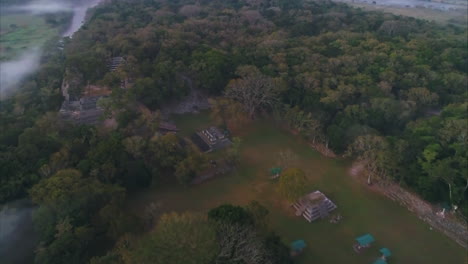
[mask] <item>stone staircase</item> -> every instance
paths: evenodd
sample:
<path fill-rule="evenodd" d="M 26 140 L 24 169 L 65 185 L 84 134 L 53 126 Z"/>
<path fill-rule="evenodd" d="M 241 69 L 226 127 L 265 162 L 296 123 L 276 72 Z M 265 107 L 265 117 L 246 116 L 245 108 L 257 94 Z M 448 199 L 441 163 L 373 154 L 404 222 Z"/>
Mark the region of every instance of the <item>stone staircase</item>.
<path fill-rule="evenodd" d="M 292 205 L 296 210 L 296 215 L 300 216 L 301 215 L 309 222 L 311 222 L 320 218 L 322 219 L 327 217 L 331 211 L 337 208 L 337 206 L 332 202 L 328 199 L 326 198 L 318 205 L 306 208 L 299 202 L 297 202 Z"/>

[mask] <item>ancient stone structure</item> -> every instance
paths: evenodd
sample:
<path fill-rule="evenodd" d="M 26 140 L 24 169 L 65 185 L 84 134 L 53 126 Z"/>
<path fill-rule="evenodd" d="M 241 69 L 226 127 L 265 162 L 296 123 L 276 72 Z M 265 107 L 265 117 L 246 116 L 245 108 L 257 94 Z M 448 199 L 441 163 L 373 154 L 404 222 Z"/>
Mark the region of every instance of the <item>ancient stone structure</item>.
<path fill-rule="evenodd" d="M 313 221 L 320 218 L 326 218 L 330 212 L 338 207 L 329 199 L 325 195 L 319 191 L 315 191 L 306 195 L 301 198 L 295 203 L 292 205 L 296 210 L 296 216 L 302 216 L 309 222 Z"/>
<path fill-rule="evenodd" d="M 84 124 L 93 125 L 98 124 L 103 113 L 103 109 L 97 105 L 98 100 L 105 96 L 90 96 L 86 97 L 82 97 L 79 101 L 71 101 L 65 100 L 62 104 L 61 108 L 59 112 L 61 117 L 66 121 L 72 122 L 76 124 Z"/>

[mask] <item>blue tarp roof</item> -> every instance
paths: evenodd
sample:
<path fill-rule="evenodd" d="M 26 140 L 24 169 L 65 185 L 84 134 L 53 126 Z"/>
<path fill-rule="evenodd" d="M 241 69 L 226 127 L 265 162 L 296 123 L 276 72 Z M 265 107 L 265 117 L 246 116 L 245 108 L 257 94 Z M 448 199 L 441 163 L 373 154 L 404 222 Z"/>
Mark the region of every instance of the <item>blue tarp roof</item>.
<path fill-rule="evenodd" d="M 383 259 L 380 258 L 378 259 L 374 262 L 372 263 L 375 264 L 387 264 L 387 262 Z"/>
<path fill-rule="evenodd" d="M 305 248 L 306 246 L 306 244 L 304 240 L 297 240 L 291 243 L 291 248 L 296 251 L 299 251 Z"/>
<path fill-rule="evenodd" d="M 370 244 L 371 243 L 375 241 L 374 237 L 373 236 L 369 234 L 366 234 L 364 235 L 357 238 L 356 237 L 356 241 L 362 246 L 365 246 Z"/>
<path fill-rule="evenodd" d="M 387 248 L 384 248 L 380 249 L 380 252 L 386 257 L 390 257 L 391 255 L 391 251 Z"/>

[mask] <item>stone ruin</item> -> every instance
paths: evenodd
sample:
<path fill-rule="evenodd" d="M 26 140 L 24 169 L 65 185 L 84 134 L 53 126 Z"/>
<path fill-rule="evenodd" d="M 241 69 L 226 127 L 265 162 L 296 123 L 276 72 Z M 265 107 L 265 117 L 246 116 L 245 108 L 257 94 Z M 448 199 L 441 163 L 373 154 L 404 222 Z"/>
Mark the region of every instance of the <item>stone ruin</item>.
<path fill-rule="evenodd" d="M 191 138 L 194 144 L 203 152 L 209 152 L 220 149 L 224 148 L 232 144 L 229 138 L 216 127 L 210 127 L 210 128 L 194 133 Z"/>
<path fill-rule="evenodd" d="M 330 212 L 338 207 L 320 191 L 316 191 L 306 195 L 299 199 L 296 203 L 292 204 L 296 212 L 297 217 L 302 215 L 309 223 L 320 218 L 322 219 L 328 217 Z"/>
<path fill-rule="evenodd" d="M 103 98 L 105 96 L 89 96 L 87 97 L 83 97 L 76 101 L 70 101 L 66 100 L 63 102 L 59 113 L 63 120 L 71 122 L 77 124 L 82 124 L 95 125 L 100 123 L 100 118 L 103 113 L 103 108 L 99 107 L 97 103 L 99 99 Z"/>

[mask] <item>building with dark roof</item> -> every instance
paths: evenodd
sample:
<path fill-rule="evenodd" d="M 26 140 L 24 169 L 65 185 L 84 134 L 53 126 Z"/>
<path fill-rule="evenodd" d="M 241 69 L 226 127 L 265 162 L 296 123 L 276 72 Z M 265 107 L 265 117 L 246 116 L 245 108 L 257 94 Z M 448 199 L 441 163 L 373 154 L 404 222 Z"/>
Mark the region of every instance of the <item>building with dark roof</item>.
<path fill-rule="evenodd" d="M 162 122 L 159 123 L 159 127 L 158 128 L 160 132 L 165 133 L 175 133 L 179 131 L 179 130 L 176 125 L 171 123 L 162 121 Z"/>

